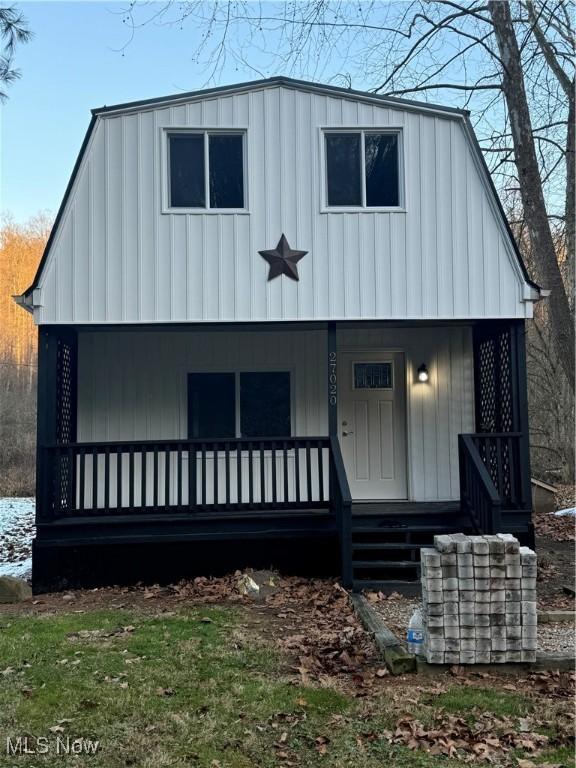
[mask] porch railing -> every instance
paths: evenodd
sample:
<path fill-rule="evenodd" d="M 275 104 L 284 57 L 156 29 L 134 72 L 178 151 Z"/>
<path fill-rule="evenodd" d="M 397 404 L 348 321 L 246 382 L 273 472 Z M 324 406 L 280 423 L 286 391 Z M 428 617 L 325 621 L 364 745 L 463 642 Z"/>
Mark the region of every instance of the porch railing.
<path fill-rule="evenodd" d="M 462 512 L 466 513 L 470 519 L 475 530 L 479 533 L 493 534 L 499 532 L 501 525 L 501 498 L 489 472 L 480 454 L 473 435 L 460 434 L 459 440 L 460 490 Z"/>
<path fill-rule="evenodd" d="M 50 502 L 45 508 L 45 517 L 54 518 L 75 515 L 125 514 L 148 512 L 187 512 L 282 509 L 321 509 L 330 507 L 330 443 L 327 437 L 292 438 L 138 441 L 77 443 L 41 448 L 47 470 L 44 474 L 50 486 L 46 490 Z"/>
<path fill-rule="evenodd" d="M 347 588 L 351 588 L 353 579 L 352 566 L 352 500 L 343 459 L 338 438 L 331 435 L 330 442 L 330 475 L 330 497 L 333 510 L 336 516 L 336 522 L 340 544 L 342 584 Z"/>
<path fill-rule="evenodd" d="M 522 433 L 518 432 L 508 433 L 477 433 L 469 435 L 483 463 L 488 471 L 500 498 L 503 509 L 512 510 L 530 509 L 531 499 L 531 493 L 529 473 L 527 469 L 527 463 L 523 454 L 527 446 Z"/>

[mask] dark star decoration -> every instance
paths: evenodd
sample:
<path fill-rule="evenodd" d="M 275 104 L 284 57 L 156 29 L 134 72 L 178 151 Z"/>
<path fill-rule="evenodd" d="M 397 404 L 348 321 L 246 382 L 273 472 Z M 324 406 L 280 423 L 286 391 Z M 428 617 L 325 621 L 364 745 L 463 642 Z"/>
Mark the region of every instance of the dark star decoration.
<path fill-rule="evenodd" d="M 272 250 L 262 250 L 258 253 L 270 264 L 270 268 L 268 276 L 269 281 L 282 274 L 294 280 L 299 281 L 299 276 L 297 266 L 297 262 L 305 256 L 308 252 L 299 250 L 292 250 L 284 234 L 282 234 L 277 246 Z"/>

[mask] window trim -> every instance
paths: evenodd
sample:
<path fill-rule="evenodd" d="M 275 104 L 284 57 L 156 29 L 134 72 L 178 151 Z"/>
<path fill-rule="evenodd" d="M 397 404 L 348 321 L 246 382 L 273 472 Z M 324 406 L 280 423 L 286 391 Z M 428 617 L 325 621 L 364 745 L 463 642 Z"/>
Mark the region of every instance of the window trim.
<path fill-rule="evenodd" d="M 322 178 L 320 186 L 321 192 L 320 213 L 374 213 L 383 212 L 406 213 L 405 200 L 404 134 L 402 126 L 386 126 L 382 127 L 374 126 L 365 127 L 359 126 L 353 126 L 339 127 L 332 126 L 319 128 L 320 161 Z M 362 206 L 329 206 L 328 201 L 328 178 L 326 156 L 326 143 L 325 136 L 330 133 L 359 133 L 361 137 L 361 184 Z M 392 134 L 398 136 L 398 206 L 366 206 L 365 140 L 366 134 Z"/>
<path fill-rule="evenodd" d="M 231 438 L 224 438 L 229 440 L 244 439 L 258 441 L 259 438 L 241 438 L 241 411 L 240 388 L 240 374 L 245 373 L 287 373 L 289 377 L 290 429 L 290 435 L 284 438 L 295 437 L 295 390 L 294 386 L 295 378 L 295 371 L 293 367 L 286 366 L 276 367 L 264 367 L 256 365 L 248 365 L 239 367 L 229 368 L 221 366 L 191 370 L 186 371 L 186 431 L 188 435 L 189 405 L 188 399 L 189 385 L 189 374 L 213 373 L 218 374 L 233 374 L 235 379 L 235 436 Z M 273 436 L 281 439 L 281 436 Z M 273 438 L 261 438 L 264 440 Z M 212 440 L 207 438 L 206 442 Z"/>
<path fill-rule="evenodd" d="M 163 126 L 160 130 L 162 192 L 161 207 L 162 214 L 205 214 L 209 215 L 236 214 L 249 214 L 248 195 L 247 133 L 247 128 L 241 127 L 195 127 Z M 206 206 L 202 207 L 174 207 L 170 205 L 170 162 L 169 158 L 170 146 L 170 136 L 176 134 L 182 135 L 189 134 L 202 134 L 204 138 L 204 194 Z M 243 188 L 244 208 L 210 208 L 209 149 L 209 135 L 238 135 L 242 136 Z"/>

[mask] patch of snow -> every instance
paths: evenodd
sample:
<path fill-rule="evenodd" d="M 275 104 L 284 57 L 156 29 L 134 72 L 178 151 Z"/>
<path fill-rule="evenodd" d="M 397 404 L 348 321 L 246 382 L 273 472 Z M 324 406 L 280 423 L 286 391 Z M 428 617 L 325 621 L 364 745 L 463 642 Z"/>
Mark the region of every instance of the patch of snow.
<path fill-rule="evenodd" d="M 2 497 L 0 501 L 0 576 L 6 575 L 29 579 L 31 575 L 31 555 L 32 541 L 34 534 L 35 498 Z"/>
<path fill-rule="evenodd" d="M 560 510 L 557 510 L 554 514 L 554 515 L 559 517 L 568 516 L 576 516 L 576 508 L 574 507 L 572 508 L 568 508 Z"/>

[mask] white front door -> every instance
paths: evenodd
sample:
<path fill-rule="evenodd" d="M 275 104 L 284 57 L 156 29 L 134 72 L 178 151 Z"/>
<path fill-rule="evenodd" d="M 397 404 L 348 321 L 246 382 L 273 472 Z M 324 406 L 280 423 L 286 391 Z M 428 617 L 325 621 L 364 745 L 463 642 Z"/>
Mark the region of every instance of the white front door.
<path fill-rule="evenodd" d="M 339 418 L 340 440 L 350 488 L 353 499 L 371 500 L 388 499 L 405 499 L 407 494 L 406 449 L 406 416 L 405 412 L 406 394 L 405 365 L 403 352 L 374 351 L 344 352 L 339 354 Z"/>

